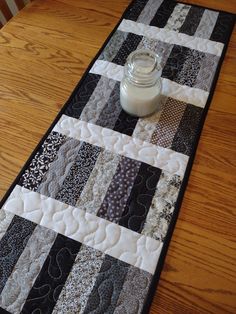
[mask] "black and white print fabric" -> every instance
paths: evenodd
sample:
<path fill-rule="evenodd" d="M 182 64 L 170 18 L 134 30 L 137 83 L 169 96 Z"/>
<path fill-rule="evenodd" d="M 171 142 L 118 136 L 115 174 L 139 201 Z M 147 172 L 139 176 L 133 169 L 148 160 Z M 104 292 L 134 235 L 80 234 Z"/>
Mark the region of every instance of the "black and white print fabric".
<path fill-rule="evenodd" d="M 197 137 L 202 126 L 202 118 L 206 111 L 214 80 L 234 23 L 234 18 L 232 14 L 166 0 L 135 0 L 127 10 L 118 26 L 80 83 L 53 126 L 52 131 L 46 135 L 42 144 L 28 163 L 18 180 L 2 203 L 0 213 L 0 312 L 14 314 L 47 313 L 62 314 L 66 313 L 101 314 L 107 313 L 124 314 L 146 313 L 146 305 L 155 274 L 159 269 L 159 261 L 167 240 L 172 220 L 177 214 L 179 198 L 190 157 L 193 155 Z M 148 48 L 160 55 L 162 68 L 162 92 L 160 110 L 147 118 L 131 117 L 121 109 L 119 97 L 119 87 L 126 58 L 134 49 Z"/>

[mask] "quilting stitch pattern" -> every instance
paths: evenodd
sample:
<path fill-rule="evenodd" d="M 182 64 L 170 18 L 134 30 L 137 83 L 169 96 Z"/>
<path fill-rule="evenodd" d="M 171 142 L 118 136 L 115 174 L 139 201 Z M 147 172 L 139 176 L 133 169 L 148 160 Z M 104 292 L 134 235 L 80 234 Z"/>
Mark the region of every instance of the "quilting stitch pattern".
<path fill-rule="evenodd" d="M 178 3 L 170 0 L 136 0 L 124 15 L 120 24 L 105 46 L 98 58 L 68 101 L 62 115 L 24 170 L 0 212 L 0 312 L 13 314 L 40 313 L 95 313 L 135 314 L 144 312 L 155 270 L 160 271 L 158 261 L 166 242 L 172 220 L 176 213 L 176 206 L 189 158 L 192 154 L 201 121 L 223 49 L 228 40 L 234 20 L 233 14 Z M 137 48 L 148 48 L 153 50 L 161 57 L 163 93 L 159 111 L 150 117 L 140 119 L 131 117 L 122 110 L 119 101 L 119 83 L 123 76 L 123 66 L 128 54 Z"/>

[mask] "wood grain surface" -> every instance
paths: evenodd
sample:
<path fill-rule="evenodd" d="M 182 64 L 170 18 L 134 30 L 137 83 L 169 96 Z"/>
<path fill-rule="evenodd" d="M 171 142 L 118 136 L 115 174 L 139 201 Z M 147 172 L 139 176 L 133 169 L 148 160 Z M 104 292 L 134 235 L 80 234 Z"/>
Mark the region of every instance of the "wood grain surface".
<path fill-rule="evenodd" d="M 36 145 L 52 122 L 94 56 L 118 21 L 130 0 L 46 0 L 36 0 L 25 8 L 0 30 L 0 109 L 1 113 L 0 126 L 0 191 L 1 197 L 5 193 Z M 202 133 L 195 160 L 176 226 L 167 255 L 158 288 L 155 295 L 150 314 L 172 313 L 178 314 L 187 313 L 236 313 L 236 195 L 235 188 L 236 176 L 235 172 L 236 156 L 236 32 L 234 31 L 230 42 L 207 118 Z M 221 1 L 217 0 L 191 0 L 185 2 L 198 4 L 231 12 L 236 12 L 236 0 Z"/>

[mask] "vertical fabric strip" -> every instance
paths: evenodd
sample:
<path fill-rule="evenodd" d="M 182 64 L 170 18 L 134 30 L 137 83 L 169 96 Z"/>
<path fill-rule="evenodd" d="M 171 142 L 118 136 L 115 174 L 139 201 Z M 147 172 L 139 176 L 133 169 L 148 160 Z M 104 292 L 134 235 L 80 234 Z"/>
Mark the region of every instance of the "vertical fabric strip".
<path fill-rule="evenodd" d="M 101 205 L 106 194 L 108 188 L 116 171 L 118 165 L 121 157 L 119 156 L 104 150 L 102 150 L 96 162 L 88 180 L 80 196 L 76 205 L 79 208 L 96 215 Z"/>
<path fill-rule="evenodd" d="M 137 232 L 141 232 L 150 206 L 152 201 L 153 196 L 155 192 L 156 186 L 160 176 L 162 170 L 143 163 L 141 165 L 133 186 L 123 214 L 119 222 L 120 225 L 130 229 Z"/>
<path fill-rule="evenodd" d="M 123 110 L 121 110 L 120 114 L 116 122 L 113 130 L 127 135 L 132 136 L 134 130 L 138 120 L 138 117 L 135 117 L 130 115 Z"/>
<path fill-rule="evenodd" d="M 201 20 L 195 33 L 195 36 L 198 37 L 209 39 L 211 35 L 218 17 L 219 13 L 214 11 L 208 10 L 206 9 L 203 14 Z"/>
<path fill-rule="evenodd" d="M 139 16 L 144 8 L 147 2 L 147 0 L 135 0 L 132 5 L 126 13 L 125 16 L 125 18 L 131 20 L 136 21 Z"/>
<path fill-rule="evenodd" d="M 41 147 L 32 160 L 28 168 L 26 169 L 19 182 L 19 184 L 23 186 L 32 190 L 37 191 L 38 188 L 50 166 L 52 162 L 56 157 L 58 150 L 65 140 L 65 137 L 55 132 L 51 132 L 44 142 Z"/>
<path fill-rule="evenodd" d="M 64 181 L 62 186 L 60 190 L 56 196 L 56 199 L 70 205 L 75 205 L 93 169 L 94 165 L 101 150 L 101 147 L 94 146 L 84 142 L 80 147 L 74 163 L 71 168 L 67 176 Z"/>
<path fill-rule="evenodd" d="M 179 31 L 180 33 L 184 33 L 188 35 L 193 36 L 195 33 L 202 17 L 204 10 L 203 8 L 191 6 L 191 7 L 185 20 L 182 26 Z"/>
<path fill-rule="evenodd" d="M 84 245 L 83 244 L 76 258 L 73 266 L 65 284 L 61 292 L 58 300 L 53 310 L 53 314 L 71 313 L 84 313 L 85 307 L 96 280 L 98 274 L 104 259 L 105 255 L 99 251 L 93 249 Z"/>
<path fill-rule="evenodd" d="M 129 33 L 126 39 L 120 48 L 117 54 L 113 60 L 111 61 L 119 65 L 124 65 L 130 53 L 135 50 L 138 46 L 142 39 L 143 38 L 139 35 L 131 33 Z"/>
<path fill-rule="evenodd" d="M 124 32 L 117 30 L 114 33 L 108 43 L 100 55 L 98 59 L 103 60 L 111 61 L 114 59 L 118 52 L 120 48 L 126 39 L 128 32 Z"/>
<path fill-rule="evenodd" d="M 200 119 L 202 113 L 202 109 L 197 107 L 195 107 L 189 104 L 187 104 L 186 108 L 183 115 L 178 127 L 177 131 L 175 134 L 171 148 L 175 151 L 181 152 L 184 154 L 190 155 L 198 127 Z"/>
<path fill-rule="evenodd" d="M 107 128 L 113 129 L 119 116 L 122 109 L 122 108 L 120 104 L 120 83 L 116 81 L 113 81 L 116 83 L 114 88 L 105 106 L 100 114 L 100 115 L 96 123 L 98 125 Z"/>
<path fill-rule="evenodd" d="M 2 209 L 0 209 L 0 242 L 2 238 L 6 232 L 11 222 L 14 217 L 14 215 L 10 213 L 5 211 Z"/>
<path fill-rule="evenodd" d="M 141 163 L 135 160 L 127 158 L 122 156 L 120 162 L 118 166 L 115 174 L 107 191 L 106 195 L 100 208 L 98 212 L 98 216 L 113 222 L 118 222 L 125 208 L 126 204 L 128 198 L 134 182 L 141 164 Z"/>
<path fill-rule="evenodd" d="M 45 228 L 38 225 L 35 229 L 28 242 L 14 269 L 7 282 L 0 296 L 0 306 L 1 306 L 10 312 L 16 314 L 20 314 L 22 308 L 24 303 L 27 298 L 28 294 L 32 287 L 38 274 L 42 267 L 52 246 L 57 234 L 53 231 Z"/>
<path fill-rule="evenodd" d="M 181 28 L 190 9 L 190 6 L 188 5 L 181 4 L 177 4 L 174 9 L 174 10 L 171 15 L 166 24 L 165 29 L 176 31 L 177 31 Z"/>
<path fill-rule="evenodd" d="M 152 20 L 151 19 L 150 25 L 153 26 L 161 28 L 164 28 L 175 7 L 178 4 L 174 1 L 170 0 L 167 0 L 163 1 Z"/>
<path fill-rule="evenodd" d="M 99 116 L 110 96 L 114 88 L 116 81 L 107 78 L 103 76 L 102 76 L 99 81 L 89 100 L 85 106 L 81 114 L 80 118 L 81 120 L 89 122 L 94 123 L 98 120 Z"/>
<path fill-rule="evenodd" d="M 32 222 L 18 216 L 14 216 L 14 217 L 6 232 L 2 238 L 0 242 L 0 293 L 1 293 L 6 283 L 14 268 L 14 267 L 27 244 L 27 242 L 34 230 L 36 225 Z"/>
<path fill-rule="evenodd" d="M 117 302 L 124 283 L 127 272 L 129 268 L 129 265 L 125 263 L 113 258 L 110 256 L 105 256 L 105 258 L 95 282 L 94 287 L 90 295 L 85 309 L 83 314 L 108 313 L 113 313 L 116 307 Z"/>
<path fill-rule="evenodd" d="M 235 21 L 235 15 L 228 13 L 224 12 L 220 12 L 216 21 L 215 26 L 210 37 L 210 40 L 223 43 L 226 44 L 228 40 L 228 38 L 230 34 L 230 30 L 233 25 L 234 25 Z"/>
<path fill-rule="evenodd" d="M 182 181 L 181 181 L 180 177 L 176 175 L 172 176 L 165 172 L 162 172 L 156 188 L 156 190 L 153 198 L 152 203 L 147 216 L 142 233 L 158 240 L 164 242 L 173 213 L 175 208 L 176 200 L 178 196 Z"/>
<path fill-rule="evenodd" d="M 170 148 L 176 132 L 184 112 L 186 107 L 186 103 L 181 102 L 171 98 L 169 98 L 166 102 L 162 111 L 161 116 L 156 126 L 156 128 L 152 135 L 151 140 L 152 143 L 154 144 L 161 145 L 159 146 Z"/>
<path fill-rule="evenodd" d="M 88 73 L 79 88 L 76 92 L 74 96 L 69 101 L 65 111 L 65 114 L 72 117 L 79 118 L 85 106 L 89 100 L 99 81 L 101 77 L 100 75 L 95 75 Z"/>
<path fill-rule="evenodd" d="M 139 16 L 137 20 L 137 22 L 149 25 L 150 23 L 154 17 L 156 13 L 156 12 L 159 8 L 163 1 L 164 0 L 149 0 L 143 10 Z"/>
<path fill-rule="evenodd" d="M 161 109 L 149 117 L 144 118 L 140 118 L 137 123 L 133 133 L 132 136 L 132 137 L 137 138 L 143 141 L 151 142 L 151 138 L 154 131 L 155 131 L 156 125 L 158 122 L 160 118 L 161 114 Z M 162 102 L 164 97 L 161 98 Z"/>
<path fill-rule="evenodd" d="M 135 267 L 129 267 L 119 298 L 117 302 L 116 307 L 114 314 L 126 313 L 129 314 L 141 314 L 142 310 L 151 281 L 152 275 Z"/>
<path fill-rule="evenodd" d="M 81 142 L 75 139 L 67 138 L 64 143 L 60 148 L 55 159 L 50 166 L 49 171 L 45 174 L 44 178 L 36 191 L 42 194 L 56 199 L 56 196 L 62 187 L 63 183 L 67 176 L 73 164 L 74 163 L 80 147 L 81 146 Z"/>
<path fill-rule="evenodd" d="M 28 297 L 22 309 L 22 313 L 32 313 L 36 312 L 43 313 L 51 313 L 54 307 L 65 282 L 70 272 L 77 254 L 80 248 L 81 244 L 78 242 L 59 234 L 56 238 L 54 243 L 44 264 L 33 286 L 28 295 Z"/>

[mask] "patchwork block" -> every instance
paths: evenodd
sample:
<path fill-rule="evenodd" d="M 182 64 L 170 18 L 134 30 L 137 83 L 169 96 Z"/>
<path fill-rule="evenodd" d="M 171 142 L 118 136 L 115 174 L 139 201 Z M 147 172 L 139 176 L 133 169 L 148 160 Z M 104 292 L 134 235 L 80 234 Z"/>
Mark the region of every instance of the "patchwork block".
<path fill-rule="evenodd" d="M 0 312 L 9 314 L 32 313 L 114 313 L 143 314 L 147 312 L 147 301 L 161 267 L 166 250 L 167 240 L 173 230 L 173 219 L 176 219 L 184 189 L 183 185 L 189 160 L 193 155 L 209 102 L 209 96 L 219 63 L 222 61 L 224 48 L 228 41 L 234 22 L 233 14 L 167 0 L 135 0 L 128 9 L 111 37 L 67 102 L 50 132 L 44 138 L 42 144 L 27 163 L 17 181 L 1 204 L 0 217 Z M 158 111 L 151 116 L 142 118 L 132 117 L 122 110 L 119 96 L 125 61 L 132 50 L 146 48 L 156 52 L 161 57 L 162 75 L 162 91 Z"/>

